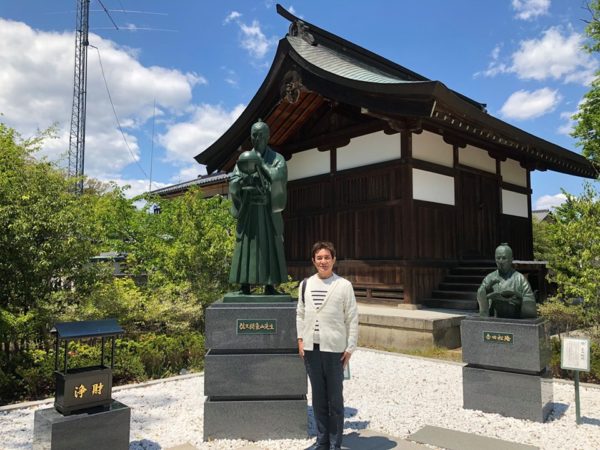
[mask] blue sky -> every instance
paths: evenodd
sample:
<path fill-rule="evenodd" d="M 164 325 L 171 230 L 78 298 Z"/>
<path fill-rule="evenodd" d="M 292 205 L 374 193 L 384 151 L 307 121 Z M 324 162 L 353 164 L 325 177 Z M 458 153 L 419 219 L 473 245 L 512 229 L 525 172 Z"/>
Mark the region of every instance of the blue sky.
<path fill-rule="evenodd" d="M 289 23 L 275 12 L 275 1 L 200 1 L 102 0 L 121 30 L 117 31 L 97 0 L 91 1 L 89 53 L 86 175 L 131 185 L 131 195 L 148 189 L 151 164 L 153 188 L 191 179 L 205 172 L 192 158 L 220 136 L 255 95 L 271 64 L 278 40 L 286 34 Z M 598 67 L 598 60 L 582 51 L 584 20 L 589 17 L 584 0 L 435 0 L 403 1 L 299 0 L 281 5 L 302 18 L 487 105 L 489 113 L 549 141 L 576 151 L 575 141 L 568 135 L 572 116 Z M 47 143 L 42 154 L 64 162 L 67 149 L 72 97 L 75 11 L 76 0 L 0 0 L 0 120 L 27 136 L 56 123 L 58 138 Z M 582 179 L 552 172 L 533 172 L 533 207 L 547 206 L 560 201 L 560 187 L 576 194 L 581 191 Z M 121 128 L 120 133 L 103 78 L 105 78 Z"/>

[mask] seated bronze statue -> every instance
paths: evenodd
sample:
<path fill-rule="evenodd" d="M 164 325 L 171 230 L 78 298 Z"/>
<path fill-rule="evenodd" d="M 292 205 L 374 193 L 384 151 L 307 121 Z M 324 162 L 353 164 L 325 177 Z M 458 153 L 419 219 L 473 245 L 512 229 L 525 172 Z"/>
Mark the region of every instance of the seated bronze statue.
<path fill-rule="evenodd" d="M 536 301 L 530 285 L 525 276 L 513 269 L 512 265 L 513 259 L 512 249 L 504 242 L 495 250 L 495 261 L 498 269 L 485 277 L 477 292 L 477 298 L 479 306 L 480 317 L 521 318 L 533 318 L 537 317 Z"/>

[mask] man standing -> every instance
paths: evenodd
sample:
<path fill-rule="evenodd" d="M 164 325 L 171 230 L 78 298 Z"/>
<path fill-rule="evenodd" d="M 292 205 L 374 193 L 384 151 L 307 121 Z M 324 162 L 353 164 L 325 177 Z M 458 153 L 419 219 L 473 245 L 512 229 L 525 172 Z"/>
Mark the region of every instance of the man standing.
<path fill-rule="evenodd" d="M 312 404 L 317 427 L 316 450 L 341 449 L 344 419 L 343 390 L 343 373 L 357 344 L 358 330 L 358 316 L 355 296 L 351 282 L 333 273 L 335 261 L 335 248 L 331 242 L 316 242 L 312 249 L 312 262 L 318 272 L 302 282 L 297 310 L 297 333 L 299 354 L 304 360 L 312 390 Z"/>
<path fill-rule="evenodd" d="M 485 317 L 493 316 L 515 318 L 535 318 L 537 314 L 535 297 L 529 283 L 526 278 L 512 267 L 513 253 L 507 243 L 502 243 L 495 250 L 495 261 L 498 269 L 485 277 L 477 292 L 480 316 Z"/>

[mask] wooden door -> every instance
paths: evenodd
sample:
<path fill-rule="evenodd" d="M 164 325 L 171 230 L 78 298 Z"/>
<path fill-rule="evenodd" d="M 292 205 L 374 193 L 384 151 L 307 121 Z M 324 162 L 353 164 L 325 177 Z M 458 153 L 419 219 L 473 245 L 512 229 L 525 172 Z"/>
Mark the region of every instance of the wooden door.
<path fill-rule="evenodd" d="M 459 177 L 458 195 L 457 204 L 461 208 L 458 217 L 457 230 L 459 235 L 460 257 L 464 259 L 493 259 L 498 237 L 499 197 L 499 188 L 496 176 L 461 170 Z"/>

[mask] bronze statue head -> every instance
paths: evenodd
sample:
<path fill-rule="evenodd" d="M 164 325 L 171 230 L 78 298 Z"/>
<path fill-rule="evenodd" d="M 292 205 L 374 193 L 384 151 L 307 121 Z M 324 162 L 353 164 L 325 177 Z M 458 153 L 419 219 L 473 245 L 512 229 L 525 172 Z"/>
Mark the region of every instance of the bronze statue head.
<path fill-rule="evenodd" d="M 496 248 L 495 255 L 495 259 L 496 265 L 501 274 L 505 274 L 509 272 L 512 268 L 513 257 L 513 253 L 511 247 L 506 243 L 502 243 Z"/>
<path fill-rule="evenodd" d="M 262 156 L 266 150 L 269 140 L 270 135 L 270 131 L 268 125 L 260 119 L 252 125 L 251 130 L 251 141 L 253 145 L 255 150 Z"/>

